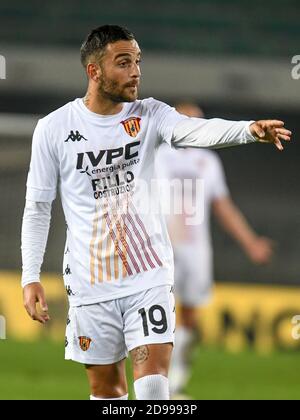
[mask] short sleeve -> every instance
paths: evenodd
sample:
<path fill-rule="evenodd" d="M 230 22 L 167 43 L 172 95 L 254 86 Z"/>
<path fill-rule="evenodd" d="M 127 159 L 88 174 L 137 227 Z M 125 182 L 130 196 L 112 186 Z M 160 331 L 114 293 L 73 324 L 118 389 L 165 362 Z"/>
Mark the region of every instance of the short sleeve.
<path fill-rule="evenodd" d="M 26 199 L 29 200 L 39 202 L 50 202 L 54 200 L 56 196 L 58 176 L 59 166 L 57 154 L 55 152 L 55 146 L 51 138 L 49 129 L 42 119 L 40 120 L 35 129 L 33 136 L 30 166 L 27 179 L 27 184 Z"/>
<path fill-rule="evenodd" d="M 211 178 L 212 184 L 212 199 L 215 200 L 220 199 L 226 197 L 230 195 L 229 189 L 227 185 L 226 178 L 224 170 L 223 165 L 220 158 L 215 154 L 213 161 L 212 170 L 212 180 Z"/>
<path fill-rule="evenodd" d="M 171 142 L 175 126 L 181 121 L 189 119 L 188 117 L 179 113 L 172 107 L 160 101 L 150 98 L 150 103 L 152 114 L 155 119 L 155 123 L 157 128 L 157 130 L 159 137 L 159 143 L 166 143 L 172 146 Z"/>

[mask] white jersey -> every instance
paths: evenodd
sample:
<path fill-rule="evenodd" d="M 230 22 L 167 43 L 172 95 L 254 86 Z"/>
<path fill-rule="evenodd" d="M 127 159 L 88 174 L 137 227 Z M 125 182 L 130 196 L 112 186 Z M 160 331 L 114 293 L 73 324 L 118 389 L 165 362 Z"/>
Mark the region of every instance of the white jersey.
<path fill-rule="evenodd" d="M 193 198 L 193 203 L 200 207 L 196 213 L 202 216 L 192 224 L 186 223 L 190 215 L 184 213 L 180 214 L 174 214 L 174 208 L 167 217 L 168 228 L 175 256 L 175 288 L 176 294 L 182 303 L 191 306 L 197 306 L 206 303 L 210 298 L 213 279 L 213 252 L 210 228 L 210 220 L 211 206 L 214 200 L 227 197 L 229 193 L 222 164 L 217 154 L 211 151 L 202 149 L 193 149 L 177 150 L 162 146 L 158 154 L 156 164 L 158 173 L 162 179 L 166 178 L 170 181 L 177 179 L 182 181 L 191 179 L 192 191 L 187 191 Z M 195 180 L 201 180 L 203 184 L 203 194 L 200 201 L 195 199 Z M 177 193 L 184 202 L 185 189 L 178 189 Z"/>
<path fill-rule="evenodd" d="M 210 220 L 211 205 L 213 201 L 228 196 L 229 192 L 227 185 L 223 168 L 221 161 L 216 153 L 209 150 L 188 148 L 183 150 L 172 149 L 166 146 L 162 146 L 158 153 L 156 165 L 158 174 L 160 174 L 161 178 L 166 178 L 170 181 L 176 179 L 183 181 L 186 180 L 191 180 L 191 185 L 194 189 L 190 193 L 195 199 L 195 181 L 200 179 L 203 183 L 203 200 L 193 201 L 201 206 L 205 205 L 203 209 L 198 209 L 197 213 L 204 216 L 200 219 L 196 223 L 190 224 L 186 222 L 189 215 L 183 213 L 179 215 L 171 214 L 168 218 L 169 229 L 173 245 L 188 245 L 195 246 L 202 249 L 211 249 Z M 178 192 L 184 196 L 184 188 Z"/>
<path fill-rule="evenodd" d="M 188 119 L 164 103 L 149 98 L 124 104 L 121 113 L 110 116 L 104 116 L 91 112 L 79 98 L 69 103 L 40 120 L 34 133 L 30 169 L 28 176 L 26 200 L 38 202 L 51 202 L 55 197 L 58 186 L 67 225 L 67 235 L 63 271 L 65 284 L 71 306 L 90 304 L 125 297 L 156 286 L 173 284 L 173 254 L 164 219 L 160 211 L 140 211 L 141 204 L 148 200 L 157 200 L 157 194 L 149 188 L 154 175 L 154 165 L 157 148 L 163 141 L 180 148 L 191 144 L 197 147 L 222 147 L 237 144 L 244 144 L 255 141 L 249 131 L 249 122 L 232 122 L 221 120 Z M 174 134 L 179 125 L 178 134 Z"/>

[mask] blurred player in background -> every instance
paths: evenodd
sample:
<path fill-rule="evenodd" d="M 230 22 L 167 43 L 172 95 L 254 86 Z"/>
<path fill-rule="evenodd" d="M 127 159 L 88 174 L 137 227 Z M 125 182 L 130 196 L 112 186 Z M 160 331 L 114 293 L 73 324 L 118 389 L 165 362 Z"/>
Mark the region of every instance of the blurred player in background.
<path fill-rule="evenodd" d="M 155 176 L 154 167 L 156 151 L 163 142 L 176 147 L 223 147 L 260 141 L 274 144 L 280 150 L 284 149 L 280 141 L 289 141 L 291 132 L 283 128 L 284 122 L 273 120 L 235 122 L 218 119 L 190 119 L 165 104 L 152 98 L 137 100 L 141 74 L 140 67 L 141 51 L 133 34 L 120 26 L 106 25 L 91 31 L 81 49 L 81 61 L 88 79 L 88 88 L 84 98 L 78 98 L 41 119 L 34 132 L 22 230 L 22 242 L 24 305 L 31 318 L 42 323 L 49 321 L 48 309 L 43 288 L 40 282 L 40 273 L 50 224 L 51 204 L 59 190 L 67 226 L 67 234 L 63 273 L 70 306 L 66 337 L 66 358 L 85 364 L 91 391 L 91 399 L 128 399 L 125 360 L 129 352 L 133 362 L 134 387 L 137 400 L 169 399 L 168 370 L 173 347 L 175 323 L 173 286 L 173 255 L 163 214 L 139 210 L 146 199 L 158 199 L 151 189 L 151 183 Z M 37 303 L 41 305 L 42 313 L 37 308 Z"/>
<path fill-rule="evenodd" d="M 173 247 L 175 263 L 175 293 L 181 305 L 181 324 L 177 327 L 175 337 L 175 348 L 173 354 L 169 377 L 171 394 L 176 398 L 182 396 L 185 387 L 190 376 L 191 364 L 191 354 L 197 341 L 198 323 L 198 308 L 206 304 L 210 299 L 213 280 L 213 254 L 210 230 L 210 215 L 211 211 L 225 230 L 239 245 L 254 264 L 265 264 L 269 262 L 272 256 L 272 241 L 257 234 L 249 224 L 231 198 L 226 182 L 225 176 L 221 161 L 216 153 L 208 150 L 200 149 L 187 149 L 180 151 L 163 146 L 158 153 L 157 164 L 157 170 L 170 180 L 175 179 L 202 179 L 204 183 L 204 219 L 201 224 L 189 225 L 186 221 L 187 215 L 171 215 L 168 219 L 168 225 L 169 233 Z M 179 113 L 192 117 L 205 118 L 202 110 L 197 104 L 187 102 L 177 104 L 176 109 Z M 181 194 L 185 194 L 182 189 Z"/>

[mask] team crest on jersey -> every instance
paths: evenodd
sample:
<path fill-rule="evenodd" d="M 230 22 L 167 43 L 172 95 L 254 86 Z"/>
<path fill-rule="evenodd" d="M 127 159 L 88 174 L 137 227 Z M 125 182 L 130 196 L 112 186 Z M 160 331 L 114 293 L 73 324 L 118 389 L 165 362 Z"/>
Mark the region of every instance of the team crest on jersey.
<path fill-rule="evenodd" d="M 83 351 L 87 351 L 89 349 L 90 345 L 90 343 L 93 341 L 89 338 L 84 336 L 79 336 L 81 337 L 78 337 L 81 350 Z"/>
<path fill-rule="evenodd" d="M 137 117 L 133 117 L 121 122 L 127 133 L 129 135 L 132 137 L 136 137 L 138 134 L 140 130 L 140 124 L 141 118 Z"/>

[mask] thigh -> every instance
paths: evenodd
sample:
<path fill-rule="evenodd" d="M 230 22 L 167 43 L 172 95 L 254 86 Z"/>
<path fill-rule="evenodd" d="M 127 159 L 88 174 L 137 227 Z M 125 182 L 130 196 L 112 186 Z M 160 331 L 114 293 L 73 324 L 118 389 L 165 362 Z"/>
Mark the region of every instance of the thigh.
<path fill-rule="evenodd" d="M 195 246 L 195 250 L 189 247 L 183 248 L 179 254 L 178 252 L 177 262 L 178 266 L 183 267 L 178 271 L 175 262 L 175 290 L 176 296 L 182 305 L 190 307 L 196 307 L 204 304 L 209 301 L 211 295 L 212 283 L 212 266 L 211 259 L 206 250 L 202 249 L 204 247 Z"/>
<path fill-rule="evenodd" d="M 173 343 L 166 343 L 162 344 L 155 344 L 143 345 L 133 349 L 130 353 L 133 369 L 134 381 L 145 376 L 157 374 L 160 374 L 167 377 L 168 375 L 169 368 L 173 347 Z"/>
<path fill-rule="evenodd" d="M 123 324 L 122 315 L 116 301 L 112 301 L 71 308 L 70 307 L 66 333 L 66 345 L 65 358 L 70 360 L 89 365 L 112 365 L 124 359 L 127 355 L 123 331 Z"/>
<path fill-rule="evenodd" d="M 108 365 L 86 365 L 86 370 L 92 395 L 96 397 L 105 398 L 118 398 L 127 394 L 127 383 L 126 378 L 125 359 L 116 363 Z"/>

